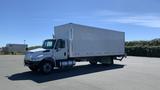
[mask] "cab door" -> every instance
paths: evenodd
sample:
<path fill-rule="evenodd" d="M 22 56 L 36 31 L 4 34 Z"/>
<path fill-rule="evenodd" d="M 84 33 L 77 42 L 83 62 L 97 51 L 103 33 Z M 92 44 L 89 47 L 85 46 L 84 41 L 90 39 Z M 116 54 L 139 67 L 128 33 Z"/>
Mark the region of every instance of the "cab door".
<path fill-rule="evenodd" d="M 56 60 L 67 59 L 68 58 L 68 54 L 67 49 L 68 51 L 67 44 L 67 40 L 58 39 L 56 42 L 55 49 L 54 53 L 55 55 Z"/>

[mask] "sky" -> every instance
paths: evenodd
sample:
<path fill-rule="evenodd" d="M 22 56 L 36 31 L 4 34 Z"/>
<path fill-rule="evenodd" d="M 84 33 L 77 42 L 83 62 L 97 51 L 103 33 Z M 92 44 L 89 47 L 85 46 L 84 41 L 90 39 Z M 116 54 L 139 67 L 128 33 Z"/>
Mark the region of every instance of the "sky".
<path fill-rule="evenodd" d="M 125 37 L 126 41 L 143 40 L 150 40 L 156 38 L 160 38 L 160 0 L 0 0 L 0 47 L 4 46 L 8 43 L 18 43 L 23 44 L 24 42 L 30 46 L 41 45 L 43 40 L 52 38 L 52 34 L 54 34 L 54 26 L 55 26 L 67 23 L 74 23 L 91 26 L 103 28 L 116 30 L 125 32 Z"/>

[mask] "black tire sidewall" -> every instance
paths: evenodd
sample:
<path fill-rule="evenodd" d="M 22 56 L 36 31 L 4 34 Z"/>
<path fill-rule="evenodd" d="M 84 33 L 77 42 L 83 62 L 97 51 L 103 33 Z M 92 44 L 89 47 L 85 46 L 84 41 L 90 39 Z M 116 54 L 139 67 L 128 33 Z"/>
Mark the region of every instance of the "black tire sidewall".
<path fill-rule="evenodd" d="M 47 74 L 52 72 L 53 70 L 53 64 L 51 62 L 47 61 L 43 61 L 39 66 L 40 68 L 40 72 L 44 73 L 42 74 Z M 44 65 L 46 65 L 47 64 L 51 66 L 51 67 L 50 71 L 46 72 L 45 70 L 44 72 Z"/>
<path fill-rule="evenodd" d="M 38 67 L 34 66 L 29 66 L 29 69 L 34 72 L 37 72 L 38 71 Z"/>
<path fill-rule="evenodd" d="M 92 65 L 96 65 L 97 63 L 97 61 L 90 61 L 88 62 Z"/>

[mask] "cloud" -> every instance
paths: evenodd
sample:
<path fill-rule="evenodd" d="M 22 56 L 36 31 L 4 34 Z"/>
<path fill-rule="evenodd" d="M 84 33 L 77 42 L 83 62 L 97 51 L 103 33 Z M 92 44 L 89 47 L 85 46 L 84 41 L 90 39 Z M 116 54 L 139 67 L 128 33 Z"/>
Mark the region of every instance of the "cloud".
<path fill-rule="evenodd" d="M 140 16 L 126 16 L 122 17 L 112 18 L 105 21 L 109 22 L 107 21 L 111 22 L 122 23 L 135 25 L 139 25 L 149 27 L 156 28 L 160 28 L 160 16 L 150 16 L 146 15 L 148 16 L 142 15 L 138 15 Z"/>
<path fill-rule="evenodd" d="M 97 16 L 118 16 L 116 15 L 120 16 L 125 15 L 127 14 L 122 12 L 118 12 L 107 10 L 99 10 L 101 11 L 96 11 L 92 14 L 95 14 Z"/>
<path fill-rule="evenodd" d="M 106 22 L 109 23 L 119 23 L 124 24 L 135 25 L 147 27 L 154 28 L 160 28 L 160 13 L 136 13 L 126 12 L 122 12 L 106 10 L 100 10 L 98 11 L 82 13 L 76 12 L 78 13 L 70 13 L 64 17 L 60 18 L 54 19 L 55 22 L 63 22 L 67 21 L 66 22 L 71 20 L 75 22 L 84 22 L 82 23 L 89 22 L 106 23 Z"/>
<path fill-rule="evenodd" d="M 143 26 L 147 27 L 156 28 L 160 28 L 160 13 L 148 13 L 142 14 L 138 13 L 140 14 L 131 13 L 121 12 L 107 11 L 103 10 L 103 11 L 96 12 L 97 17 L 100 16 L 104 18 L 100 21 L 106 22 L 119 23 L 121 23 L 135 25 Z"/>

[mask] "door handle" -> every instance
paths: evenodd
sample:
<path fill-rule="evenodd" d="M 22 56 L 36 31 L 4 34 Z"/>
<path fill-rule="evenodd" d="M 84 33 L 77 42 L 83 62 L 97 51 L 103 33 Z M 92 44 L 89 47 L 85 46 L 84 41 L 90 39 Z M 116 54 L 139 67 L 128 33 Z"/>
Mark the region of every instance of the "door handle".
<path fill-rule="evenodd" d="M 64 56 L 66 56 L 66 52 L 64 52 Z"/>

